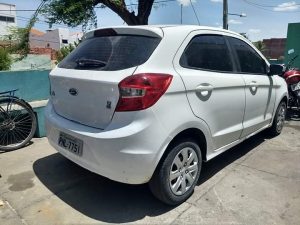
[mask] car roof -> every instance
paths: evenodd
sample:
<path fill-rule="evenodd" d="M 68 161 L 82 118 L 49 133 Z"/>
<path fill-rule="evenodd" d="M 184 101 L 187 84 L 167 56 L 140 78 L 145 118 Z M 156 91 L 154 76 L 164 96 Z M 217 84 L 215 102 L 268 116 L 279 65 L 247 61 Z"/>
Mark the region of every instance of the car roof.
<path fill-rule="evenodd" d="M 220 31 L 226 33 L 236 34 L 241 35 L 237 33 L 229 30 L 222 29 L 222 28 L 206 26 L 195 25 L 191 25 L 173 24 L 158 24 L 156 25 L 143 25 L 131 26 L 127 26 L 125 27 L 134 28 L 140 28 L 147 29 L 160 28 L 164 30 L 169 29 L 174 29 L 180 31 L 186 31 L 203 30 Z M 111 27 L 114 28 L 118 28 L 116 27 Z M 123 27 L 125 26 L 121 26 L 119 27 Z"/>
<path fill-rule="evenodd" d="M 164 30 L 172 30 L 183 31 L 190 32 L 196 30 L 204 30 L 217 31 L 229 34 L 233 34 L 238 35 L 242 37 L 243 36 L 235 32 L 228 30 L 222 29 L 222 28 L 206 26 L 194 25 L 178 25 L 174 24 L 176 25 L 150 25 L 150 27 L 158 27 Z"/>
<path fill-rule="evenodd" d="M 122 33 L 127 31 L 134 30 L 138 30 L 142 32 L 143 30 L 152 32 L 159 36 L 163 37 L 163 33 L 170 31 L 172 31 L 183 32 L 187 34 L 193 31 L 198 30 L 204 30 L 217 31 L 229 34 L 234 34 L 239 36 L 243 38 L 244 40 L 243 36 L 237 33 L 227 30 L 215 27 L 204 26 L 192 25 L 188 25 L 168 24 L 166 25 L 162 24 L 160 25 L 147 25 L 127 26 L 117 26 L 105 27 L 97 28 L 88 32 L 87 33 L 87 34 L 92 32 L 92 31 L 104 29 L 113 29 Z"/>

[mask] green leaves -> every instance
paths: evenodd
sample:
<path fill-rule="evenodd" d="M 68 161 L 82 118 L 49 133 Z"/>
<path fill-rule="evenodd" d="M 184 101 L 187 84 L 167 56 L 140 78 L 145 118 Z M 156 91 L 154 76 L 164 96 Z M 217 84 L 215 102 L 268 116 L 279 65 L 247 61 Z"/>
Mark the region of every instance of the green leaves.
<path fill-rule="evenodd" d="M 94 10 L 95 2 L 94 0 L 76 1 L 78 0 L 52 0 L 47 2 L 41 10 L 41 14 L 45 16 L 49 23 L 50 27 L 55 23 L 63 23 L 69 25 L 67 26 L 75 27 L 79 25 L 83 25 L 83 29 L 89 28 L 97 26 L 97 20 L 96 15 Z"/>
<path fill-rule="evenodd" d="M 122 0 L 112 0 L 113 3 L 119 6 L 122 6 L 122 2 L 123 4 Z"/>
<path fill-rule="evenodd" d="M 56 54 L 57 60 L 59 63 L 62 60 L 69 54 L 73 51 L 78 44 L 78 43 L 73 44 L 75 45 L 71 44 L 70 44 L 61 48 Z"/>
<path fill-rule="evenodd" d="M 97 27 L 97 21 L 96 12 L 94 11 L 95 7 L 100 8 L 104 8 L 106 7 L 110 9 L 123 19 L 123 21 L 130 25 L 143 25 L 148 24 L 148 18 L 151 12 L 154 0 L 133 0 L 129 5 L 133 4 L 137 5 L 138 11 L 137 13 L 132 10 L 129 10 L 130 7 L 125 5 L 125 0 L 80 0 L 82 1 L 74 0 L 46 0 L 44 7 L 42 9 L 42 13 L 48 21 L 50 25 L 56 23 L 63 23 L 69 26 L 74 27 L 81 25 L 83 26 L 83 30 L 85 30 Z"/>
<path fill-rule="evenodd" d="M 12 60 L 7 50 L 1 47 L 0 48 L 0 71 L 7 70 L 9 70 L 12 63 Z"/>
<path fill-rule="evenodd" d="M 253 43 L 258 50 L 262 52 L 265 50 L 266 50 L 266 46 L 265 45 L 262 41 L 258 41 Z"/>

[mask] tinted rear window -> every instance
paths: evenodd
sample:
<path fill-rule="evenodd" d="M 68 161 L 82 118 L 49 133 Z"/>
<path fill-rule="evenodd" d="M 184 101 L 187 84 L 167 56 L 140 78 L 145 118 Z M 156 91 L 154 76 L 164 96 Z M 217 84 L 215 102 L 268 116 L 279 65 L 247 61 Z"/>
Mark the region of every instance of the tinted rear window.
<path fill-rule="evenodd" d="M 143 36 L 125 35 L 115 35 L 111 36 L 93 37 L 85 40 L 70 54 L 57 66 L 61 68 L 74 69 L 94 70 L 111 71 L 120 70 L 140 65 L 146 62 L 153 52 L 158 45 L 161 39 L 159 38 Z"/>

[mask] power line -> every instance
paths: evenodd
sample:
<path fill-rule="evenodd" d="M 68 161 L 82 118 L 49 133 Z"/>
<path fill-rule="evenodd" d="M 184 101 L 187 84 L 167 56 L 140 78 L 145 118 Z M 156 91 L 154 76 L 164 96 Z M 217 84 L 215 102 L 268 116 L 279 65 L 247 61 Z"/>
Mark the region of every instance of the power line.
<path fill-rule="evenodd" d="M 18 9 L 2 10 L 0 8 L 0 12 L 7 12 L 11 11 L 22 12 L 22 11 L 27 12 L 35 12 L 39 11 L 41 7 L 40 6 L 42 5 L 39 5 L 38 9 Z M 153 4 L 165 3 L 170 2 L 175 2 L 179 0 L 157 0 L 156 2 L 155 0 Z M 15 16 L 20 20 L 24 21 L 27 20 L 29 21 L 31 19 L 29 18 L 19 16 Z M 136 6 L 139 4 L 137 3 L 131 3 L 124 6 L 128 7 L 132 6 Z M 69 27 L 68 26 L 55 23 L 52 25 L 57 25 L 65 27 Z M 93 8 L 104 8 L 100 6 L 96 7 Z M 44 23 L 49 24 L 47 21 L 43 21 Z M 197 18 L 199 24 L 199 21 L 197 15 L 195 14 Z M 35 23 L 41 23 L 39 24 L 43 23 L 38 21 Z M 23 19 L 19 19 L 21 18 L 23 18 Z M 42 3 L 44 3 L 43 1 Z M 194 10 L 194 7 L 193 8 Z"/>
<path fill-rule="evenodd" d="M 1 11 L 18 11 L 16 12 L 21 11 L 19 12 L 25 11 L 23 12 L 30 11 L 28 12 L 32 11 L 34 12 L 37 10 L 35 9 L 11 9 L 9 10 L 0 10 Z M 170 2 L 174 2 L 178 0 L 157 0 L 159 1 L 154 1 L 153 5 L 154 4 L 165 3 Z M 125 5 L 127 7 L 131 6 L 135 6 L 139 4 L 137 3 L 132 3 Z M 96 7 L 93 8 L 103 8 L 100 6 Z"/>
<path fill-rule="evenodd" d="M 200 22 L 196 12 L 193 5 L 192 0 L 190 0 L 190 3 L 194 12 L 194 13 L 197 20 L 199 26 L 200 24 Z"/>
<path fill-rule="evenodd" d="M 19 16 L 15 16 L 20 20 L 25 21 L 29 21 L 30 19 L 30 18 Z M 47 21 L 43 20 L 39 20 L 35 22 L 41 24 L 49 25 L 49 23 Z M 66 28 L 70 28 L 66 25 L 64 25 L 55 23 L 52 25 L 64 27 Z M 72 29 L 79 30 L 80 30 L 79 28 L 75 29 L 75 28 Z"/>
<path fill-rule="evenodd" d="M 26 21 L 26 22 L 30 20 L 30 18 L 21 16 L 16 16 L 17 19 L 22 21 Z M 44 20 L 39 19 L 34 23 L 48 25 L 50 24 L 48 22 Z M 69 26 L 61 24 L 56 23 L 52 24 L 57 27 L 59 26 L 62 27 L 69 28 Z M 74 27 L 76 28 L 71 28 L 75 30 L 80 30 L 80 28 L 76 27 L 78 28 Z M 2 14 L 3 15 L 8 16 L 12 16 L 9 14 L 4 14 L 6 13 Z"/>
<path fill-rule="evenodd" d="M 247 0 L 243 0 L 245 3 L 254 7 L 262 10 L 271 12 L 276 13 L 299 13 L 300 11 L 275 11 L 271 9 L 269 9 L 264 7 L 268 7 L 267 6 L 260 6 L 260 5 Z M 289 6 L 285 7 L 285 6 L 281 8 L 286 8 Z M 300 4 L 296 4 L 296 5 L 300 5 Z M 275 6 L 273 7 L 277 7 L 279 6 Z M 272 6 L 268 6 L 269 7 L 270 7 Z"/>
<path fill-rule="evenodd" d="M 24 12 L 29 11 L 34 11 L 34 12 L 37 10 L 31 9 L 18 10 L 16 9 L 11 9 L 9 10 L 0 10 L 1 11 L 17 11 L 15 12 L 20 11 L 26 11 Z"/>
<path fill-rule="evenodd" d="M 270 5 L 258 4 L 258 3 L 247 0 L 244 0 L 247 2 L 254 5 L 262 7 L 271 8 L 278 7 L 278 5 Z M 292 7 L 289 5 L 283 5 L 285 6 L 281 6 L 281 8 L 285 8 Z M 292 5 L 292 6 L 296 6 L 300 5 L 300 3 L 298 3 L 294 2 L 296 3 Z"/>

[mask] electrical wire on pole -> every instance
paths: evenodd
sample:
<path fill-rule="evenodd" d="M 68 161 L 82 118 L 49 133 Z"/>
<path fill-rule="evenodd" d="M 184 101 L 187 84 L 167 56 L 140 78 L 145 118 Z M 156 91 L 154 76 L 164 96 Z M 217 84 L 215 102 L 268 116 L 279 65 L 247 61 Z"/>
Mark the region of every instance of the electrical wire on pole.
<path fill-rule="evenodd" d="M 200 22 L 196 12 L 194 6 L 192 2 L 192 0 L 190 0 L 190 3 L 194 12 L 196 18 L 198 23 L 199 26 L 200 24 Z"/>
<path fill-rule="evenodd" d="M 183 22 L 183 4 L 180 5 L 181 7 L 180 6 L 181 10 L 181 18 L 180 16 L 181 25 Z"/>
<path fill-rule="evenodd" d="M 223 0 L 223 29 L 224 29 L 228 30 L 228 0 Z"/>

